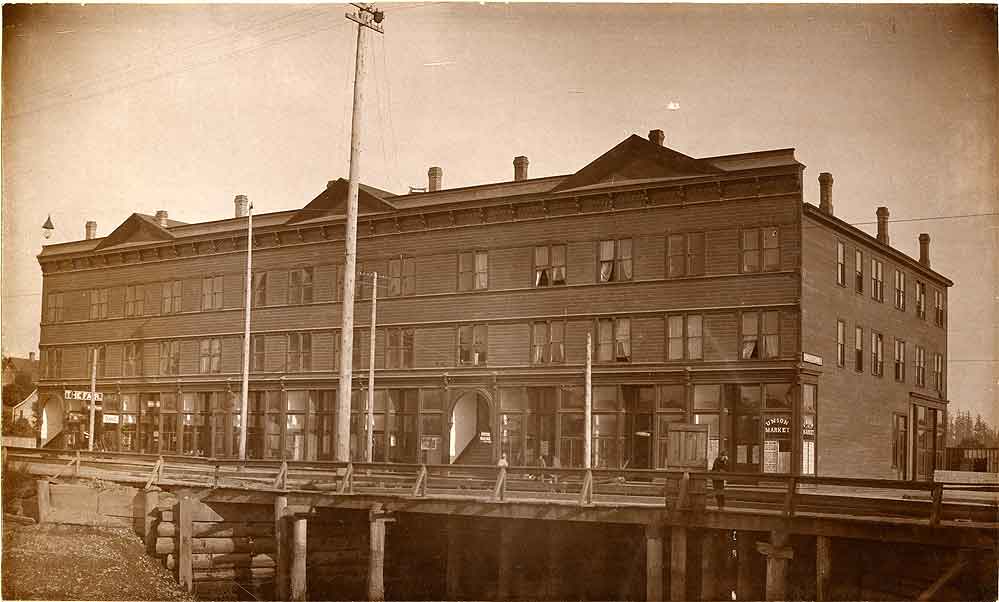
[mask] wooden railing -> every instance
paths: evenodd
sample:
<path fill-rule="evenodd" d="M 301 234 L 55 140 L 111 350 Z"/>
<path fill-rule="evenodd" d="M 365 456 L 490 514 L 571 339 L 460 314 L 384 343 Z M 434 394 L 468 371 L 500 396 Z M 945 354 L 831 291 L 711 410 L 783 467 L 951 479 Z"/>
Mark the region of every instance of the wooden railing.
<path fill-rule="evenodd" d="M 334 495 L 371 495 L 407 498 L 463 499 L 484 502 L 540 502 L 588 506 L 604 504 L 638 507 L 663 506 L 671 512 L 695 512 L 718 508 L 717 499 L 723 494 L 726 509 L 784 515 L 789 518 L 797 516 L 871 517 L 906 519 L 935 526 L 943 523 L 997 524 L 996 485 L 946 485 L 938 483 L 876 479 L 637 469 L 599 469 L 306 461 L 246 460 L 129 453 L 43 450 L 7 447 L 5 451 L 5 467 L 15 467 L 51 480 L 63 478 L 94 478 L 146 487 L 153 485 L 328 493 Z"/>
<path fill-rule="evenodd" d="M 979 448 L 957 447 L 946 447 L 945 465 L 947 470 L 999 473 L 999 448 Z"/>

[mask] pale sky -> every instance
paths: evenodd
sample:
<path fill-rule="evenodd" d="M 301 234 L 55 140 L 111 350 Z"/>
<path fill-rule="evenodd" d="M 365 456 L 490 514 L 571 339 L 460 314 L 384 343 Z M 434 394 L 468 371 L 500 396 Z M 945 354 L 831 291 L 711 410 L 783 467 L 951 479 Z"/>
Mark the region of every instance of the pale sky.
<path fill-rule="evenodd" d="M 665 129 L 667 146 L 696 157 L 794 146 L 805 171 L 805 199 L 817 204 L 819 171 L 833 172 L 835 213 L 850 223 L 873 222 L 877 205 L 890 207 L 892 245 L 917 257 L 919 232 L 931 233 L 933 268 L 951 278 L 948 374 L 952 407 L 999 417 L 998 219 L 997 212 L 997 30 L 995 6 L 711 5 L 406 4 L 384 5 L 386 34 L 371 36 L 365 80 L 363 182 L 396 192 L 425 185 L 428 166 L 443 166 L 445 187 L 511 180 L 513 156 L 528 155 L 531 177 L 572 173 L 631 134 Z M 170 217 L 187 223 L 231 217 L 233 195 L 248 194 L 259 213 L 302 207 L 332 179 L 347 176 L 355 26 L 344 18 L 345 5 L 50 5 L 4 6 L 2 160 L 3 175 L 2 352 L 23 355 L 37 348 L 41 279 L 37 261 L 43 220 L 50 213 L 56 229 L 52 242 L 82 239 L 87 219 L 97 220 L 99 237 L 107 234 L 132 213 L 168 209 Z"/>

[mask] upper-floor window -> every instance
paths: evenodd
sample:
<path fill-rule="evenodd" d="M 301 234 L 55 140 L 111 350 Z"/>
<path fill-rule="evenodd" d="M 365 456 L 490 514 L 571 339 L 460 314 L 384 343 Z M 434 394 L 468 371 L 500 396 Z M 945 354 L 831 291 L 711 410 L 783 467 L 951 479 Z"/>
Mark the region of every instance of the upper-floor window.
<path fill-rule="evenodd" d="M 266 357 L 266 337 L 263 335 L 253 335 L 251 338 L 251 370 L 257 372 L 264 371 L 266 367 L 265 361 Z"/>
<path fill-rule="evenodd" d="M 163 282 L 161 290 L 161 313 L 164 314 L 176 313 L 181 311 L 182 291 L 182 281 L 179 280 Z"/>
<path fill-rule="evenodd" d="M 476 251 L 472 252 L 465 252 L 459 253 L 459 262 L 458 287 L 459 291 L 484 290 L 488 288 L 488 253 L 484 251 Z"/>
<path fill-rule="evenodd" d="M 843 242 L 837 242 L 837 272 L 836 274 L 837 284 L 841 286 L 846 286 L 846 265 L 845 261 L 846 251 L 845 246 Z"/>
<path fill-rule="evenodd" d="M 202 281 L 202 309 L 207 310 L 222 309 L 223 305 L 223 276 L 217 275 L 204 277 Z"/>
<path fill-rule="evenodd" d="M 780 266 L 779 232 L 777 227 L 763 227 L 765 228 L 742 230 L 742 272 L 773 271 L 778 270 Z"/>
<path fill-rule="evenodd" d="M 933 360 L 934 389 L 938 392 L 943 394 L 944 386 L 943 355 L 939 353 L 934 353 Z"/>
<path fill-rule="evenodd" d="M 304 267 L 290 270 L 289 275 L 289 292 L 288 303 L 291 305 L 299 305 L 312 303 L 313 299 L 313 277 L 314 275 L 312 267 Z"/>
<path fill-rule="evenodd" d="M 104 345 L 98 345 L 94 346 L 90 346 L 87 350 L 86 362 L 87 370 L 87 376 L 90 376 L 96 361 L 96 375 L 99 379 L 105 377 L 107 373 L 107 347 Z"/>
<path fill-rule="evenodd" d="M 180 341 L 176 340 L 170 341 L 161 341 L 159 347 L 159 372 L 164 375 L 175 374 L 179 374 L 180 356 Z"/>
<path fill-rule="evenodd" d="M 389 328 L 386 332 L 385 367 L 390 369 L 407 368 L 412 368 L 414 365 L 414 328 Z"/>
<path fill-rule="evenodd" d="M 703 317 L 697 314 L 684 315 L 667 315 L 667 360 L 698 360 L 703 359 Z"/>
<path fill-rule="evenodd" d="M 920 387 L 925 387 L 926 383 L 926 361 L 925 348 L 919 346 L 915 346 L 914 363 L 914 369 L 916 385 Z"/>
<path fill-rule="evenodd" d="M 533 364 L 554 363 L 562 363 L 564 359 L 564 335 L 565 325 L 563 321 L 557 320 L 553 321 L 540 321 L 532 324 L 532 351 L 531 355 Z"/>
<path fill-rule="evenodd" d="M 894 379 L 899 382 L 905 382 L 906 349 L 905 342 L 896 338 L 894 348 Z"/>
<path fill-rule="evenodd" d="M 775 311 L 758 312 L 742 312 L 741 327 L 741 359 L 766 359 L 779 357 L 779 312 Z"/>
<path fill-rule="evenodd" d="M 145 285 L 130 285 L 125 287 L 125 304 L 124 311 L 126 317 L 140 316 L 144 315 Z"/>
<path fill-rule="evenodd" d="M 883 263 L 879 260 L 872 258 L 871 261 L 871 297 L 876 300 L 882 302 L 884 301 Z"/>
<path fill-rule="evenodd" d="M 943 292 L 936 290 L 934 291 L 935 313 L 935 325 L 943 327 L 945 324 L 945 313 Z"/>
<path fill-rule="evenodd" d="M 612 361 L 627 362 L 631 360 L 631 339 L 630 318 L 602 318 L 597 320 L 597 361 L 608 362 Z"/>
<path fill-rule="evenodd" d="M 846 324 L 841 320 L 837 320 L 837 365 L 841 367 L 845 366 L 845 348 Z"/>
<path fill-rule="evenodd" d="M 267 305 L 267 298 L 268 278 L 267 272 L 258 272 L 252 274 L 252 293 L 251 302 L 253 307 L 261 307 Z"/>
<path fill-rule="evenodd" d="M 858 326 L 855 329 L 855 370 L 861 373 L 864 369 L 864 332 L 862 327 Z"/>
<path fill-rule="evenodd" d="M 633 276 L 632 239 L 627 238 L 614 240 L 600 240 L 598 253 L 599 273 L 599 282 L 625 281 L 631 280 Z"/>
<path fill-rule="evenodd" d="M 926 316 L 926 286 L 924 282 L 917 280 L 915 284 L 915 293 L 916 313 L 918 317 L 925 320 Z"/>
<path fill-rule="evenodd" d="M 142 356 L 143 344 L 139 342 L 128 342 L 123 345 L 122 366 L 122 376 L 129 377 L 142 375 Z"/>
<path fill-rule="evenodd" d="M 415 293 L 415 260 L 411 257 L 390 258 L 388 266 L 388 296 L 407 296 Z"/>
<path fill-rule="evenodd" d="M 906 280 L 905 273 L 897 268 L 894 272 L 895 285 L 894 289 L 895 307 L 901 310 L 905 310 L 906 306 Z"/>
<path fill-rule="evenodd" d="M 64 293 L 50 293 L 47 297 L 46 316 L 47 322 L 52 323 L 62 322 L 64 319 L 64 314 L 65 298 Z"/>
<path fill-rule="evenodd" d="M 42 364 L 43 373 L 46 378 L 58 378 L 62 376 L 63 366 L 63 349 L 59 348 L 49 348 L 43 351 Z"/>
<path fill-rule="evenodd" d="M 221 372 L 221 338 L 210 338 L 200 340 L 199 363 L 199 372 L 203 374 Z"/>
<path fill-rule="evenodd" d="M 883 343 L 883 334 L 873 331 L 871 333 L 871 370 L 873 375 L 882 377 L 884 368 Z"/>
<path fill-rule="evenodd" d="M 539 287 L 557 286 L 566 284 L 566 244 L 554 244 L 550 245 L 536 246 L 534 250 L 534 286 Z"/>
<path fill-rule="evenodd" d="M 105 319 L 108 317 L 109 295 L 110 288 L 102 288 L 100 289 L 92 289 L 90 293 L 90 320 L 96 320 Z"/>
<path fill-rule="evenodd" d="M 289 372 L 307 372 L 312 370 L 312 342 L 311 333 L 304 332 L 302 333 L 289 333 L 288 338 L 286 364 L 286 370 Z"/>
<path fill-rule="evenodd" d="M 855 252 L 855 292 L 862 294 L 864 290 L 864 278 L 863 265 L 864 267 L 863 252 L 858 249 Z"/>
<path fill-rule="evenodd" d="M 687 234 L 671 234 L 667 240 L 667 277 L 675 277 L 703 275 L 705 268 L 705 233 L 689 233 Z"/>
<path fill-rule="evenodd" d="M 458 327 L 458 361 L 459 365 L 484 365 L 487 360 L 487 326 L 482 324 L 464 325 Z"/>

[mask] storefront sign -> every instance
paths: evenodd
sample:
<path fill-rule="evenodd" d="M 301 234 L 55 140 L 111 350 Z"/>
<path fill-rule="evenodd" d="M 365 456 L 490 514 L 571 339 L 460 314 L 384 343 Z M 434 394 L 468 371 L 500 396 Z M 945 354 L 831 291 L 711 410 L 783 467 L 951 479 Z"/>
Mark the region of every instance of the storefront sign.
<path fill-rule="evenodd" d="M 485 431 L 484 432 L 480 432 L 479 438 L 480 442 L 485 443 L 491 443 L 491 432 Z"/>
<path fill-rule="evenodd" d="M 764 432 L 768 435 L 789 435 L 791 431 L 790 418 L 785 416 L 773 416 L 767 418 L 764 425 Z"/>
<path fill-rule="evenodd" d="M 69 400 L 80 400 L 89 401 L 95 398 L 99 402 L 103 402 L 103 393 L 99 392 L 93 393 L 89 391 L 64 390 L 64 399 Z"/>
<path fill-rule="evenodd" d="M 807 415 L 803 417 L 802 426 L 802 435 L 814 437 L 815 435 L 815 431 L 814 416 Z"/>
<path fill-rule="evenodd" d="M 802 361 L 816 365 L 821 366 L 823 365 L 823 360 L 821 356 L 816 355 L 804 352 L 802 354 Z"/>
<path fill-rule="evenodd" d="M 103 414 L 103 424 L 119 424 L 119 416 L 116 414 Z"/>

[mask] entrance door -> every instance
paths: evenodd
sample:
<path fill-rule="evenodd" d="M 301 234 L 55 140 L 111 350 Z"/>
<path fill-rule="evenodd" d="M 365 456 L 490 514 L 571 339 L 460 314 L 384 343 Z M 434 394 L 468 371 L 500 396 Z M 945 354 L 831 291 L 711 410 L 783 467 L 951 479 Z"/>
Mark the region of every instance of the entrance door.
<path fill-rule="evenodd" d="M 903 480 L 908 478 L 908 460 L 909 456 L 908 441 L 908 417 L 903 414 L 893 414 L 892 444 L 893 452 L 893 467 L 896 479 Z"/>
<path fill-rule="evenodd" d="M 449 436 L 450 462 L 455 462 L 459 457 L 463 458 L 462 462 L 468 464 L 489 464 L 493 463 L 492 452 L 493 435 L 491 425 L 491 415 L 488 402 L 482 395 L 476 392 L 470 392 L 461 396 L 453 407 L 450 419 L 451 425 Z M 517 436 L 521 434 L 518 429 Z"/>

